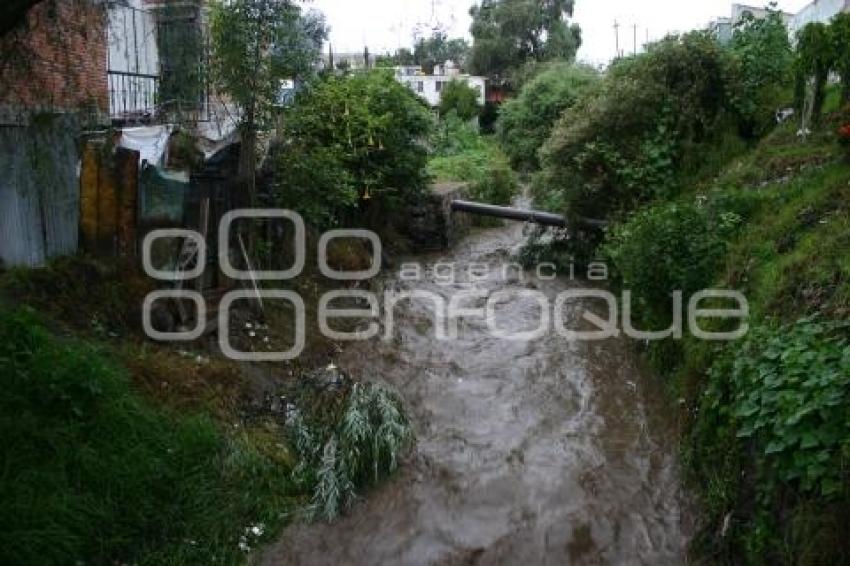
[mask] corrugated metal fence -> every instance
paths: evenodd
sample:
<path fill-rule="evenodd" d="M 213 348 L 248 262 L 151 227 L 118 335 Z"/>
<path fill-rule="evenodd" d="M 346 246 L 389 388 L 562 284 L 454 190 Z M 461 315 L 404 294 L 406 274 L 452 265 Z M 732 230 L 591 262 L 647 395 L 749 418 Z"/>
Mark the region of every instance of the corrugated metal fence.
<path fill-rule="evenodd" d="M 75 253 L 78 247 L 79 187 L 77 172 L 79 158 L 77 144 L 78 124 L 72 116 L 39 117 L 27 126 L 0 127 L 0 257 L 5 265 L 39 266 L 51 257 Z"/>

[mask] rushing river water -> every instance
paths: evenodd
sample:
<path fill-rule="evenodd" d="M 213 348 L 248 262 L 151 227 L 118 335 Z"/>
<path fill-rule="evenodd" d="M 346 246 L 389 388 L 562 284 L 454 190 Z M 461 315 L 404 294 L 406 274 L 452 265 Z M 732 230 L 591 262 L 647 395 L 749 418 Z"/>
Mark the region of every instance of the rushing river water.
<path fill-rule="evenodd" d="M 436 340 L 431 309 L 426 301 L 399 304 L 394 340 L 361 342 L 348 348 L 337 365 L 357 376 L 382 379 L 403 396 L 412 414 L 418 439 L 417 452 L 396 478 L 367 495 L 346 516 L 330 524 L 293 525 L 262 558 L 263 564 L 524 564 L 683 564 L 689 528 L 677 469 L 675 435 L 658 385 L 640 371 L 635 354 L 625 341 L 614 340 L 598 343 L 571 343 L 552 333 L 534 341 L 514 342 L 494 338 L 480 318 L 464 320 L 457 340 Z M 581 284 L 563 278 L 550 281 L 504 277 L 498 268 L 488 280 L 470 283 L 460 267 L 473 264 L 503 265 L 523 240 L 521 225 L 476 232 L 448 253 L 418 258 L 426 265 L 450 261 L 459 266 L 459 280 L 446 287 L 432 274 L 415 284 L 389 279 L 387 287 L 424 289 L 446 296 L 474 287 L 491 292 L 534 288 L 553 298 L 562 291 Z M 536 327 L 541 310 L 535 301 L 517 300 L 503 306 L 498 326 L 524 330 Z M 574 305 L 569 317 L 578 318 L 580 306 Z"/>

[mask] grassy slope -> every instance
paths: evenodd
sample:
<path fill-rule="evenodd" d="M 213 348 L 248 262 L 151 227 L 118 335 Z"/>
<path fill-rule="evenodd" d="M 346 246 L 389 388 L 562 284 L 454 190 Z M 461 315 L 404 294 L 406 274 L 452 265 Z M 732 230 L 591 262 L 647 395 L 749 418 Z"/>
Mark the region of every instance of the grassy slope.
<path fill-rule="evenodd" d="M 331 395 L 310 384 L 309 372 L 328 363 L 321 340 L 291 365 L 273 367 L 275 378 L 217 356 L 202 344 L 159 345 L 141 336 L 140 305 L 151 284 L 134 266 L 69 256 L 38 270 L 16 269 L 0 274 L 0 439 L 0 564 L 199 564 L 239 564 L 261 543 L 271 540 L 291 516 L 334 516 L 376 481 L 390 475 L 409 443 L 405 412 L 396 398 L 381 388 L 348 381 Z M 261 395 L 270 388 L 296 403 L 302 416 L 295 430 L 267 408 Z M 330 469 L 322 458 L 331 439 L 350 454 Z M 346 423 L 365 411 L 376 432 L 344 428 Z M 368 476 L 347 477 L 349 470 L 370 469 Z M 312 309 L 310 290 L 303 293 Z"/>
<path fill-rule="evenodd" d="M 0 562 L 10 564 L 105 564 L 131 562 L 142 564 L 234 564 L 245 556 L 239 542 L 253 546 L 263 538 L 245 529 L 261 524 L 267 537 L 281 521 L 283 512 L 293 506 L 288 497 L 293 493 L 286 457 L 269 442 L 267 451 L 253 436 L 229 433 L 200 413 L 171 411 L 145 399 L 132 389 L 127 372 L 108 355 L 85 343 L 53 335 L 27 310 L 0 312 L 0 362 L 3 393 L 0 397 L 0 471 Z"/>
<path fill-rule="evenodd" d="M 753 326 L 787 324 L 809 316 L 838 321 L 850 319 L 850 164 L 844 158 L 829 127 L 803 144 L 791 124 L 779 128 L 750 152 L 732 161 L 719 176 L 713 177 L 686 195 L 686 199 L 710 191 L 732 198 L 749 200 L 755 210 L 730 246 L 719 285 L 744 291 L 750 302 Z M 734 422 L 732 434 L 717 431 L 728 423 L 713 422 L 698 410 L 708 382 L 707 373 L 722 351 L 706 343 L 686 341 L 673 386 L 691 409 L 691 431 L 685 451 L 707 515 L 707 527 L 698 541 L 698 553 L 713 563 L 765 563 L 760 561 L 778 560 L 800 564 L 829 564 L 850 558 L 846 540 L 848 513 L 844 503 L 848 494 L 827 500 L 814 495 L 800 495 L 791 483 L 778 487 L 761 507 L 755 503 L 760 488 L 759 467 L 770 461 L 755 453 L 756 447 L 735 439 Z M 765 516 L 758 508 L 773 510 Z"/>

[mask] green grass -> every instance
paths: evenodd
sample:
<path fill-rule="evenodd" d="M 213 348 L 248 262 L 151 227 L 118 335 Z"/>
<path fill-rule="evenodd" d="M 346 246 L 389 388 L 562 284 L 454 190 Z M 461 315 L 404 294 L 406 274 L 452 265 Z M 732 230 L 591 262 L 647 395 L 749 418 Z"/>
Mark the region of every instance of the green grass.
<path fill-rule="evenodd" d="M 759 188 L 760 211 L 749 221 L 741 236 L 734 245 L 728 259 L 727 283 L 746 291 L 756 317 L 771 317 L 789 321 L 804 315 L 817 313 L 838 318 L 846 318 L 850 312 L 850 165 L 836 160 L 832 147 L 814 144 L 805 150 L 816 156 L 819 147 L 821 159 L 826 156 L 826 163 L 792 175 L 786 180 L 765 185 Z M 772 154 L 787 154 L 782 147 Z"/>
<path fill-rule="evenodd" d="M 469 184 L 469 198 L 492 204 L 503 205 L 510 204 L 518 189 L 518 178 L 511 168 L 508 158 L 493 137 L 481 136 L 473 127 L 450 120 L 441 124 L 440 132 L 435 139 L 436 150 L 428 165 L 428 173 L 436 182 L 464 182 Z"/>
<path fill-rule="evenodd" d="M 723 271 L 718 274 L 718 285 L 743 291 L 751 305 L 751 324 L 759 328 L 771 327 L 784 364 L 773 377 L 754 373 L 751 377 L 765 400 L 777 395 L 772 382 L 790 384 L 781 394 L 789 408 L 813 393 L 794 383 L 787 360 L 802 359 L 805 386 L 842 375 L 841 365 L 831 362 L 814 367 L 817 349 L 813 344 L 792 343 L 789 332 L 778 324 L 792 324 L 807 316 L 823 322 L 850 320 L 850 165 L 843 158 L 830 123 L 802 143 L 792 124 L 778 128 L 749 153 L 735 158 L 719 176 L 704 183 L 711 198 L 739 213 L 746 220 L 730 244 Z M 689 408 L 689 434 L 684 446 L 685 466 L 700 496 L 705 522 L 695 542 L 695 553 L 721 564 L 833 564 L 850 562 L 850 549 L 846 541 L 846 526 L 850 516 L 850 476 L 845 472 L 848 455 L 833 448 L 828 452 L 840 480 L 836 492 L 827 495 L 805 490 L 798 479 L 769 483 L 768 469 L 781 474 L 793 468 L 787 463 L 777 463 L 775 454 L 766 452 L 758 439 L 741 438 L 743 421 L 739 416 L 724 414 L 725 402 L 712 408 L 704 406 L 708 388 L 730 400 L 745 393 L 719 361 L 725 359 L 743 365 L 751 360 L 738 343 L 723 348 L 689 339 L 677 347 L 673 361 L 665 359 L 671 387 Z M 846 415 L 846 397 L 837 413 L 822 412 L 824 430 L 844 427 L 835 415 Z M 779 431 L 790 422 L 764 417 L 767 430 Z M 846 448 L 850 432 L 841 441 Z"/>
<path fill-rule="evenodd" d="M 297 493 L 289 478 L 290 468 L 254 439 L 226 432 L 210 419 L 200 415 L 180 414 L 161 408 L 134 393 L 124 370 L 90 345 L 54 336 L 26 310 L 0 312 L 0 437 L 0 502 L 0 564 L 85 564 L 233 564 L 245 559 L 239 541 L 254 547 L 259 539 L 244 529 L 263 523 L 265 536 L 275 532 Z"/>

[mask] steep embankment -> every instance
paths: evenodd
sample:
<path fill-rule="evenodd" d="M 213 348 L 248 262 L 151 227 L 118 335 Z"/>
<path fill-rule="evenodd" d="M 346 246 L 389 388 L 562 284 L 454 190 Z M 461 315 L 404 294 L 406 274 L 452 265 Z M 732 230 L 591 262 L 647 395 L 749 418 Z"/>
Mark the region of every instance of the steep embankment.
<path fill-rule="evenodd" d="M 695 554 L 714 563 L 753 563 L 836 564 L 850 561 L 847 533 L 850 504 L 850 267 L 850 166 L 829 125 L 806 140 L 799 139 L 792 124 L 778 128 L 749 153 L 731 162 L 719 176 L 706 179 L 672 201 L 660 202 L 634 215 L 610 235 L 606 248 L 625 281 L 645 302 L 651 321 L 653 308 L 670 301 L 655 292 L 660 289 L 716 286 L 739 290 L 747 296 L 751 310 L 751 330 L 744 340 L 724 345 L 688 339 L 683 342 L 652 344 L 648 354 L 660 371 L 670 377 L 670 390 L 681 400 L 689 423 L 684 455 L 691 482 L 701 496 L 705 516 L 704 529 L 695 542 Z"/>

